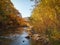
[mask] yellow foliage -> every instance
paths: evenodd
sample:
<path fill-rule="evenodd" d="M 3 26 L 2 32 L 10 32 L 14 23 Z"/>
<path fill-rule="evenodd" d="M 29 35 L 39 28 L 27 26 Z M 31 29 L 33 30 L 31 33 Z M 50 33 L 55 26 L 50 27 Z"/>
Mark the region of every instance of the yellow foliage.
<path fill-rule="evenodd" d="M 60 30 L 60 1 L 58 0 L 41 0 L 38 5 L 37 5 L 33 11 L 31 16 L 30 19 L 31 23 L 34 27 L 34 28 L 37 32 L 41 32 L 42 30 L 42 33 L 46 31 L 47 30 L 51 30 L 53 33 L 55 30 L 55 26 L 56 28 L 56 30 L 59 31 L 57 32 L 55 32 L 59 34 L 55 34 L 57 35 L 55 36 L 60 37 L 58 35 L 60 34 L 58 33 L 60 31 L 57 30 Z"/>

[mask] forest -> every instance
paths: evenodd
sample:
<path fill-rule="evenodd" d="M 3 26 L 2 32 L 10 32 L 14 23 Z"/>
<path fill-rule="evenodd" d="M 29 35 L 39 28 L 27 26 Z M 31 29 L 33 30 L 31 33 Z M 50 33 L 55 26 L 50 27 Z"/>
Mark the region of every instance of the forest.
<path fill-rule="evenodd" d="M 38 2 L 37 6 L 35 7 L 30 18 L 30 22 L 33 26 L 33 30 L 36 30 L 34 31 L 38 33 L 38 34 L 43 36 L 44 37 L 43 35 L 47 36 L 49 40 L 52 44 L 53 45 L 60 45 L 60 43 L 57 42 L 60 42 L 59 39 L 60 41 L 60 0 L 40 0 L 42 1 Z"/>
<path fill-rule="evenodd" d="M 35 3 L 34 8 L 30 17 L 27 17 L 28 19 L 22 17 L 21 13 L 16 9 L 11 1 L 12 0 L 5 0 L 7 1 L 3 0 L 0 0 L 0 42 L 2 42 L 1 45 L 10 45 L 10 44 L 4 43 L 4 39 L 7 43 L 7 40 L 9 43 L 11 39 L 9 38 L 9 41 L 7 38 L 5 39 L 5 37 L 8 37 L 11 35 L 12 36 L 14 36 L 15 34 L 15 37 L 13 37 L 13 40 L 16 36 L 16 34 L 18 35 L 22 35 L 22 34 L 25 30 L 27 34 L 28 32 L 28 36 L 27 36 L 24 38 L 31 39 L 31 44 L 31 45 L 60 45 L 60 0 L 29 0 L 31 1 L 35 1 Z M 19 44 L 24 45 L 22 43 L 18 44 L 11 44 L 12 45 L 21 45 Z M 26 44 L 26 45 L 30 45 L 30 44 Z M 2 38 L 3 36 L 4 38 Z M 28 29 L 25 29 L 26 28 Z M 21 42 L 21 39 L 20 40 Z"/>

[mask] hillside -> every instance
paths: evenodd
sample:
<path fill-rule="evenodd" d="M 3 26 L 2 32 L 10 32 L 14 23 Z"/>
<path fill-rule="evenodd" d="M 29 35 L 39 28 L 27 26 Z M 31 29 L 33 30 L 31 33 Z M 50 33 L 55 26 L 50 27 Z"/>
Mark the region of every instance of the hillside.
<path fill-rule="evenodd" d="M 24 19 L 22 17 L 21 13 L 16 9 L 15 8 L 12 2 L 10 1 L 12 0 L 0 0 L 0 35 L 6 35 L 10 34 L 21 33 L 23 27 L 28 25 L 26 24 Z"/>
<path fill-rule="evenodd" d="M 32 13 L 31 17 L 30 18 L 30 23 L 35 27 L 33 27 L 35 31 L 41 35 L 42 34 L 44 34 L 45 36 L 45 34 L 49 36 L 52 36 L 50 37 L 57 39 L 55 38 L 59 39 L 60 37 L 60 30 L 59 32 L 60 28 L 60 0 L 41 0 L 37 6 L 35 8 Z"/>

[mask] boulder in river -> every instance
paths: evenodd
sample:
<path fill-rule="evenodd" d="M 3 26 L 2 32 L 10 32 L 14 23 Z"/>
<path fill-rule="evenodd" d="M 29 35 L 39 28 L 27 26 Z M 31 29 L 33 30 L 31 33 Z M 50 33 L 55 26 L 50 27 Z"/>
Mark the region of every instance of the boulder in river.
<path fill-rule="evenodd" d="M 26 36 L 25 38 L 30 39 L 30 36 Z"/>

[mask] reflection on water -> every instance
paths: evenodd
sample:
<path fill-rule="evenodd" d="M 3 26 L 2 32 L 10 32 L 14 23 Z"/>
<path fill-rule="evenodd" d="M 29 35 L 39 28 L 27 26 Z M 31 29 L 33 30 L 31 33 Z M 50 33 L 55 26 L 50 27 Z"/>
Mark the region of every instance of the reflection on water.
<path fill-rule="evenodd" d="M 28 36 L 27 32 L 25 32 L 25 29 L 21 35 L 12 36 L 5 38 L 7 37 L 0 38 L 0 45 L 30 45 L 30 39 L 27 39 L 24 37 Z"/>
<path fill-rule="evenodd" d="M 32 41 L 34 40 L 28 39 L 25 37 L 28 36 L 28 32 L 27 34 L 26 29 L 25 27 L 24 30 L 22 34 L 18 35 L 17 34 L 13 36 L 11 35 L 7 37 L 2 37 L 4 36 L 1 37 L 0 35 L 0 45 L 41 45 L 36 43 L 38 42 L 36 42 Z"/>
<path fill-rule="evenodd" d="M 12 36 L 13 35 L 7 36 L 9 37 L 1 36 L 0 37 L 0 45 L 51 45 L 50 42 L 47 40 L 44 39 L 46 38 L 42 39 L 42 38 L 39 40 L 34 40 L 31 38 L 32 39 L 27 39 L 26 36 L 28 36 L 28 32 L 27 34 L 26 29 L 25 27 L 24 30 L 22 34 L 18 35 L 17 34 Z M 52 45 L 60 45 L 60 40 L 58 43 L 57 40 L 55 44 L 55 41 L 51 43 L 54 43 Z M 42 37 L 43 37 L 43 36 L 42 35 Z"/>
<path fill-rule="evenodd" d="M 13 42 L 9 45 L 30 45 L 30 41 L 29 40 L 25 38 L 28 34 L 24 31 L 17 39 L 13 40 Z"/>

